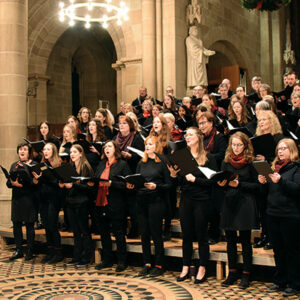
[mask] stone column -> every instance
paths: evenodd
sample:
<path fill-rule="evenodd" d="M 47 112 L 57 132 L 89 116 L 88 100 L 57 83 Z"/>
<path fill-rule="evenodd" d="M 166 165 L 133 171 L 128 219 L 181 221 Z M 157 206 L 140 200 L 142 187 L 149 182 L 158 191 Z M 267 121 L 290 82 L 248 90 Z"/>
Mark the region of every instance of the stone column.
<path fill-rule="evenodd" d="M 143 77 L 142 79 L 142 83 L 148 90 L 148 94 L 154 97 L 158 96 L 157 95 L 156 80 L 156 28 L 156 0 L 142 0 L 142 59 L 143 69 L 142 73 Z"/>
<path fill-rule="evenodd" d="M 261 63 L 260 65 L 261 73 L 260 75 L 262 76 L 263 82 L 268 84 L 273 87 L 273 63 L 272 56 L 273 58 L 272 47 L 272 34 L 271 13 L 269 12 L 260 12 L 260 29 L 261 51 L 261 57 L 260 59 Z"/>
<path fill-rule="evenodd" d="M 28 36 L 27 32 L 28 6 L 27 0 L 1 0 L 0 4 L 0 101 L 1 112 L 0 125 L 0 163 L 9 168 L 11 163 L 17 159 L 16 152 L 16 146 L 26 134 L 26 99 L 27 77 L 27 62 Z M 6 182 L 5 178 L 1 173 L 0 182 L 0 225 L 7 225 L 10 221 L 10 191 L 6 187 Z"/>
<path fill-rule="evenodd" d="M 162 101 L 163 101 L 164 94 L 163 73 L 162 50 L 163 52 L 162 43 L 162 0 L 156 0 L 156 68 L 157 66 L 156 72 L 157 92 L 157 98 Z"/>

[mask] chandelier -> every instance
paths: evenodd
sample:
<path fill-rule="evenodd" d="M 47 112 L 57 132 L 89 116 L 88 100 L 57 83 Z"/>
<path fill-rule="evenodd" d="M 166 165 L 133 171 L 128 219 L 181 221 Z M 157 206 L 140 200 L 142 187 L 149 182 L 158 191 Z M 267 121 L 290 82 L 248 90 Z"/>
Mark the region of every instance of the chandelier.
<path fill-rule="evenodd" d="M 69 0 L 69 4 L 65 4 L 62 0 L 59 4 L 60 9 L 59 14 L 59 21 L 64 22 L 67 18 L 70 27 L 75 25 L 75 21 L 84 22 L 86 28 L 90 28 L 92 23 L 100 23 L 104 28 L 108 28 L 108 22 L 116 20 L 118 25 L 122 25 L 122 22 L 128 20 L 128 13 L 129 9 L 126 7 L 125 2 L 121 1 L 119 7 L 112 4 L 112 0 L 86 0 L 84 3 L 84 0 Z M 102 13 L 104 9 L 105 13 Z"/>

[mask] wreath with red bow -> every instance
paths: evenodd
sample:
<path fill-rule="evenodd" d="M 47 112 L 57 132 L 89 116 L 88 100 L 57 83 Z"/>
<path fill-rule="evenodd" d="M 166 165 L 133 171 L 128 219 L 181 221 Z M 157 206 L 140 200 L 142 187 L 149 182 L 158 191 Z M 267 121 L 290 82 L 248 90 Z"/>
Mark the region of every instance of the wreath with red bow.
<path fill-rule="evenodd" d="M 291 1 L 292 0 L 241 0 L 241 5 L 245 8 L 250 10 L 255 9 L 262 11 L 272 11 L 277 10 L 284 6 L 288 5 Z"/>

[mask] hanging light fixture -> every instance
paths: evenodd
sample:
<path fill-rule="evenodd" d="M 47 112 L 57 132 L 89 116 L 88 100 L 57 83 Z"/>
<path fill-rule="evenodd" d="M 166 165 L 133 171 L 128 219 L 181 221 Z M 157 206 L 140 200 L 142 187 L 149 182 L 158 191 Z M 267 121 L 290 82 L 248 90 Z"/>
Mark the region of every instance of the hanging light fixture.
<path fill-rule="evenodd" d="M 128 14 L 129 9 L 123 1 L 120 2 L 120 6 L 113 5 L 111 0 L 69 0 L 69 2 L 67 5 L 63 0 L 59 4 L 60 9 L 59 14 L 59 20 L 62 22 L 68 20 L 69 26 L 74 26 L 76 21 L 84 22 L 86 28 L 90 28 L 92 23 L 100 23 L 105 28 L 107 28 L 110 21 L 117 20 L 117 25 L 122 25 L 122 21 L 126 21 L 129 19 Z M 105 13 L 102 13 L 104 9 Z M 101 8 L 101 10 L 98 9 Z"/>

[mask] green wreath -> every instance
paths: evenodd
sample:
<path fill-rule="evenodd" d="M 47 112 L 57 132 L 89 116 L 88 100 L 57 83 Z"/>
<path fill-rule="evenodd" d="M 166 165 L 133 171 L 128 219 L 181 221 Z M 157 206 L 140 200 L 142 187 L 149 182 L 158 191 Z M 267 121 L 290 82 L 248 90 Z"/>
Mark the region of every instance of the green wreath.
<path fill-rule="evenodd" d="M 277 10 L 284 6 L 288 5 L 291 1 L 292 0 L 241 0 L 241 5 L 245 8 L 250 10 L 255 9 L 262 11 L 272 11 Z"/>

